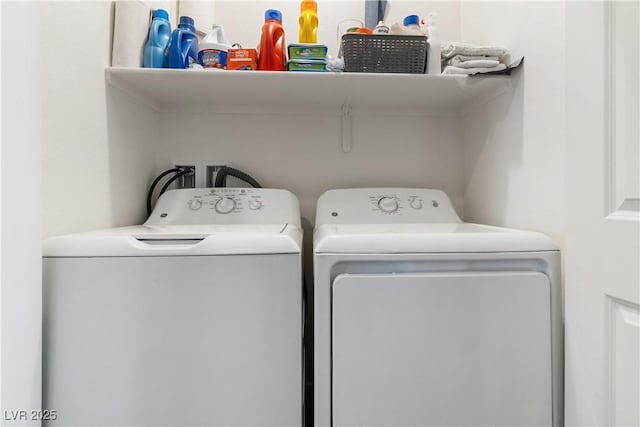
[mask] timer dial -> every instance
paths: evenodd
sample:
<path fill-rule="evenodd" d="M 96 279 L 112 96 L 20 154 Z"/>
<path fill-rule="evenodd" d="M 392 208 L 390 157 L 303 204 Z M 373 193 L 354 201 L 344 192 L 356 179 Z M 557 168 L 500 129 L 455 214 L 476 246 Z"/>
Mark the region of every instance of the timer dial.
<path fill-rule="evenodd" d="M 380 198 L 378 201 L 378 206 L 380 210 L 386 213 L 392 213 L 396 212 L 399 208 L 399 206 L 397 200 L 391 197 L 385 197 L 387 196 Z"/>
<path fill-rule="evenodd" d="M 222 198 L 218 200 L 215 204 L 215 211 L 221 214 L 227 214 L 231 212 L 235 209 L 236 205 L 236 204 L 235 200 L 231 197 L 222 197 Z"/>

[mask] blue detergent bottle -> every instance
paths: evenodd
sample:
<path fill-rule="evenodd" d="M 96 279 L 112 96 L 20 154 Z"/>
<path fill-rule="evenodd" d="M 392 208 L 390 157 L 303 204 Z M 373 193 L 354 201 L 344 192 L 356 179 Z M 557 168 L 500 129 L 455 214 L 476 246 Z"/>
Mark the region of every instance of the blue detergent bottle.
<path fill-rule="evenodd" d="M 194 20 L 190 17 L 186 16 L 181 16 L 179 25 L 172 33 L 170 42 L 167 51 L 167 64 L 169 68 L 189 68 L 191 62 L 197 62 L 198 44 L 198 40 L 194 24 Z"/>
<path fill-rule="evenodd" d="M 170 40 L 171 34 L 171 25 L 169 21 L 169 17 L 167 11 L 163 9 L 158 9 L 153 11 L 153 19 L 150 25 L 148 39 L 145 45 L 143 60 L 143 66 L 149 68 L 161 68 L 166 67 L 166 62 L 165 51 Z"/>

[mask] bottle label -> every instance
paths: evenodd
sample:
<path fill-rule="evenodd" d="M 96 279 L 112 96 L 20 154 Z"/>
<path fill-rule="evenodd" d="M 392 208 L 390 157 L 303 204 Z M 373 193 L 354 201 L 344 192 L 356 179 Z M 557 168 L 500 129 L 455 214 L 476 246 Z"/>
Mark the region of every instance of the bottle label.
<path fill-rule="evenodd" d="M 256 49 L 234 48 L 228 49 L 227 62 L 227 70 L 257 70 L 257 54 Z"/>
<path fill-rule="evenodd" d="M 327 51 L 327 47 L 323 45 L 311 45 L 305 46 L 292 44 L 288 46 L 289 59 L 325 59 Z"/>
<path fill-rule="evenodd" d="M 222 50 L 214 49 L 205 49 L 198 52 L 198 62 L 205 68 L 213 68 L 226 69 L 227 61 L 227 52 Z"/>

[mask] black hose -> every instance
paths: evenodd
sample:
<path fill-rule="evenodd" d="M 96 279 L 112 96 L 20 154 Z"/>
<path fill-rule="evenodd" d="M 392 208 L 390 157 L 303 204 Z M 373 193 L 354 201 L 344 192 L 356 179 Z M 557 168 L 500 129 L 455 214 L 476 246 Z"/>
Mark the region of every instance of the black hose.
<path fill-rule="evenodd" d="M 152 210 L 152 198 L 155 188 L 162 178 L 171 173 L 178 173 L 184 170 L 181 168 L 174 168 L 167 170 L 162 173 L 154 180 L 149 189 L 147 197 L 147 204 L 146 202 L 148 216 L 150 215 Z"/>
<path fill-rule="evenodd" d="M 178 179 L 183 176 L 188 175 L 193 175 L 194 172 L 190 169 L 182 169 L 181 171 L 177 173 L 166 182 L 162 188 L 158 196 L 159 197 L 165 192 L 166 192 L 170 185 Z"/>
<path fill-rule="evenodd" d="M 234 168 L 226 166 L 222 166 L 218 172 L 215 180 L 214 187 L 219 187 L 226 186 L 226 176 L 233 176 L 247 183 L 255 188 L 263 188 L 254 178 L 243 172 Z"/>

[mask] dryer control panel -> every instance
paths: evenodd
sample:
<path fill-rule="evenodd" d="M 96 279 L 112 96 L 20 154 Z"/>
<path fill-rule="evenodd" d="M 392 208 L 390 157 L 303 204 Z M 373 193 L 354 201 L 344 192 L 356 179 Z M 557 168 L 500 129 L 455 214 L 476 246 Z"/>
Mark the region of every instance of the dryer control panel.
<path fill-rule="evenodd" d="M 447 195 L 442 190 L 424 189 L 386 188 L 365 188 L 363 189 L 349 189 L 331 190 L 324 193 L 318 201 L 316 217 L 316 226 L 323 224 L 409 224 L 432 223 L 461 223 L 460 219 L 456 213 Z"/>
<path fill-rule="evenodd" d="M 287 190 L 254 188 L 199 188 L 191 189 L 169 190 L 161 196 L 145 225 L 234 224 L 300 224 L 299 204 L 295 196 Z"/>

